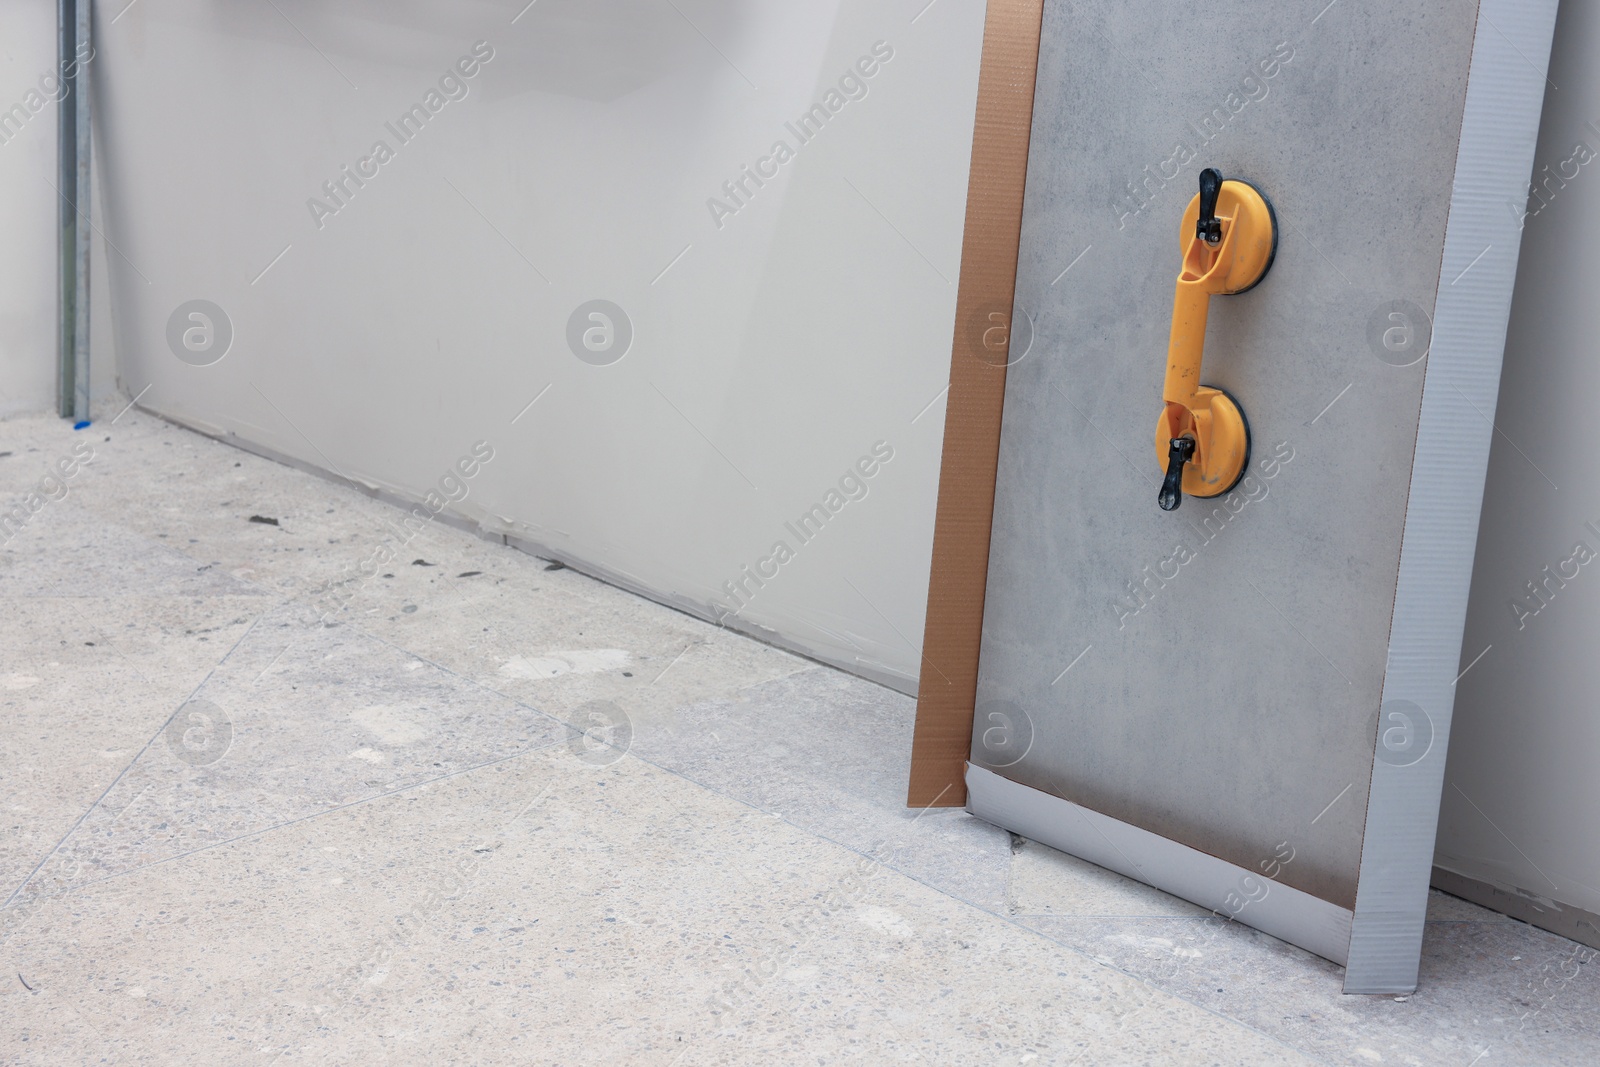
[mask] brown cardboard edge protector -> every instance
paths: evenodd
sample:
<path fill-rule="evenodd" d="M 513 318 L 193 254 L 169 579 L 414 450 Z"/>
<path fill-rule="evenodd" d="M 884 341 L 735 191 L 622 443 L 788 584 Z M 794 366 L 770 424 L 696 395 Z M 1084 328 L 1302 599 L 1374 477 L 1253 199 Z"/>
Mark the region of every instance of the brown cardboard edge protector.
<path fill-rule="evenodd" d="M 963 773 L 970 751 L 999 444 L 1043 4 L 1043 0 L 990 0 L 987 8 L 977 100 L 926 619 L 907 806 L 963 806 L 967 800 Z"/>

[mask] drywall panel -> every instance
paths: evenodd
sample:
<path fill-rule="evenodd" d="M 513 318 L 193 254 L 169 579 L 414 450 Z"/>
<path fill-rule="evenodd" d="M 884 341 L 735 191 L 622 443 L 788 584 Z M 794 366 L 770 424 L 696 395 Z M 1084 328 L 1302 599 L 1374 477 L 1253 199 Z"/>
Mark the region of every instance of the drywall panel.
<path fill-rule="evenodd" d="M 407 4 L 173 0 L 101 15 L 100 53 L 108 234 L 122 254 L 110 266 L 124 389 L 161 414 L 413 499 L 422 498 L 477 441 L 496 451 L 451 510 L 497 534 L 694 611 L 911 690 L 917 674 L 983 10 L 976 0 L 915 4 L 560 0 Z"/>
<path fill-rule="evenodd" d="M 1600 180 L 1592 174 L 1600 159 L 1600 74 L 1592 61 L 1600 46 L 1600 11 L 1591 4 L 1568 3 L 1560 7 L 1531 189 L 1508 200 L 1504 210 L 1523 225 L 1523 249 L 1512 308 L 1475 563 L 1437 844 L 1438 885 L 1600 948 L 1600 840 L 1594 833 L 1600 790 L 1594 762 L 1600 750 L 1600 718 L 1594 713 L 1600 668 L 1592 649 L 1600 624 L 1600 580 L 1591 575 L 1600 544 L 1600 501 L 1590 460 L 1588 412 L 1600 386 L 1594 339 L 1600 332 L 1600 308 L 1592 294 L 1600 269 Z"/>
<path fill-rule="evenodd" d="M 1177 4 L 1052 3 L 1045 8 L 1016 293 L 1034 343 L 1008 368 L 972 759 L 1018 783 L 1141 828 L 1354 913 L 1347 989 L 1373 992 L 1413 985 L 1445 741 L 1495 386 L 1518 243 L 1502 199 L 1528 176 L 1554 5 L 1483 4 L 1500 33 L 1460 0 L 1423 0 L 1390 6 L 1221 3 L 1196 20 Z M 1277 261 L 1259 287 L 1212 301 L 1203 379 L 1239 399 L 1254 439 L 1247 475 L 1230 494 L 1161 511 L 1156 435 L 1184 208 L 1204 166 L 1256 183 L 1277 209 Z"/>

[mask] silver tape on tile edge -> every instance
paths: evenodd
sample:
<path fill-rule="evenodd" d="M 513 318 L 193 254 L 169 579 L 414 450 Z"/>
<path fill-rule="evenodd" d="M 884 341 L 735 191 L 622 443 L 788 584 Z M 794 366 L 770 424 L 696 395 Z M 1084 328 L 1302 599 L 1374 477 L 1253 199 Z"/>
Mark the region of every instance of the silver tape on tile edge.
<path fill-rule="evenodd" d="M 968 812 L 996 825 L 1190 901 L 1338 963 L 1345 964 L 1353 917 L 1350 911 L 1236 865 L 1045 792 L 1015 782 L 980 767 L 967 764 Z"/>
<path fill-rule="evenodd" d="M 1392 629 L 1345 984 L 1346 993 L 1404 993 L 1416 988 L 1454 693 L 1508 319 L 1520 245 L 1519 223 L 1507 205 L 1525 196 L 1536 144 L 1557 4 L 1555 0 L 1482 0 L 1471 62 L 1407 507 Z M 1430 744 L 1420 756 L 1403 751 L 1425 730 Z"/>

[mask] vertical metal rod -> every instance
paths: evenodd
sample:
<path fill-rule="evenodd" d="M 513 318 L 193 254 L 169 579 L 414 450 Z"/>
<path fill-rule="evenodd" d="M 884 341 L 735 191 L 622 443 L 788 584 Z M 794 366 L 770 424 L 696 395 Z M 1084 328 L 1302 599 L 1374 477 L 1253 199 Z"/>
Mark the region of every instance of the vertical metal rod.
<path fill-rule="evenodd" d="M 90 420 L 90 245 L 91 229 L 89 222 L 92 206 L 91 130 L 91 68 L 88 60 L 92 55 L 92 0 L 76 0 L 74 65 L 75 179 L 72 197 L 79 220 L 75 225 L 74 258 L 74 390 L 73 419 Z"/>
<path fill-rule="evenodd" d="M 75 68 L 70 65 L 76 42 L 76 0 L 58 0 L 58 71 L 63 83 L 57 109 L 58 121 L 57 149 L 58 163 L 57 183 L 58 235 L 58 368 L 57 384 L 58 412 L 64 418 L 73 418 L 76 410 L 76 320 L 77 216 L 72 204 L 77 173 L 77 129 L 76 114 L 78 95 L 75 89 Z"/>

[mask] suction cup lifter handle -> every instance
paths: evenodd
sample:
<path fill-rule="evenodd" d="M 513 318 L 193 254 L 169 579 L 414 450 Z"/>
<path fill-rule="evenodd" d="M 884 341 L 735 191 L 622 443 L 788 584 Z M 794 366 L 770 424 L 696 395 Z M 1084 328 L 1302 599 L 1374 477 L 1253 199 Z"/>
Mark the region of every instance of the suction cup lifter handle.
<path fill-rule="evenodd" d="M 1222 239 L 1221 221 L 1215 216 L 1218 198 L 1222 184 L 1222 178 L 1219 172 L 1212 168 L 1206 168 L 1199 174 L 1199 196 L 1198 215 L 1196 223 L 1196 239 L 1205 241 L 1210 245 L 1218 245 Z"/>
<path fill-rule="evenodd" d="M 1192 458 L 1195 450 L 1195 441 L 1191 436 L 1171 439 L 1168 453 L 1166 474 L 1158 498 L 1159 507 L 1165 511 L 1176 510 L 1181 502 L 1181 484 L 1184 465 Z"/>
<path fill-rule="evenodd" d="M 1163 512 L 1177 509 L 1184 494 L 1211 498 L 1231 491 L 1249 462 L 1249 427 L 1237 403 L 1223 390 L 1202 384 L 1202 365 L 1210 298 L 1244 292 L 1259 282 L 1271 266 L 1276 248 L 1275 221 L 1269 203 L 1253 185 L 1241 180 L 1225 180 L 1215 168 L 1200 171 L 1198 193 L 1187 205 L 1179 235 L 1182 262 L 1177 281 L 1162 397 L 1163 405 L 1155 436 L 1156 455 L 1166 474 L 1157 501 Z"/>

